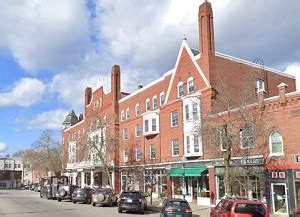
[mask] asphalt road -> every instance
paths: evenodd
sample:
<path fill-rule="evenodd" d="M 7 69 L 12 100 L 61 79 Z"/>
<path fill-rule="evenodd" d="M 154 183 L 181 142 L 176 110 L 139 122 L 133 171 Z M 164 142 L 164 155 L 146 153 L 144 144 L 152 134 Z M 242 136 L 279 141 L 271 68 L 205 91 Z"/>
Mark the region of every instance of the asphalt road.
<path fill-rule="evenodd" d="M 50 200 L 44 199 L 39 197 L 39 193 L 27 190 L 0 190 L 0 217 L 42 217 L 80 217 L 82 216 L 87 217 L 91 216 L 92 217 L 101 216 L 110 217 L 121 216 L 125 217 L 136 216 L 142 216 L 142 215 L 133 213 L 118 213 L 117 207 L 92 207 L 92 205 L 82 204 L 74 204 L 71 202 L 66 201 L 58 202 L 55 200 Z M 150 217 L 155 216 L 159 216 L 159 214 L 149 210 L 147 210 L 144 216 Z"/>

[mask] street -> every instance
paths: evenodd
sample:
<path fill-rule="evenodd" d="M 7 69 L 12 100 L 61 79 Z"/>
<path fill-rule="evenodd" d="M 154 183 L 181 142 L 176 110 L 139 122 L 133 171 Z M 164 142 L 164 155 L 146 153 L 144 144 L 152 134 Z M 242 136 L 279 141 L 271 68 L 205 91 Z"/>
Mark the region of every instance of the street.
<path fill-rule="evenodd" d="M 39 197 L 39 193 L 27 190 L 0 190 L 0 216 L 11 217 L 15 216 L 18 217 L 41 217 L 39 216 L 48 217 L 46 216 L 64 217 L 73 216 L 71 217 L 92 216 L 104 216 L 108 217 L 113 216 L 138 216 L 141 214 L 129 213 L 118 213 L 117 207 L 92 207 L 91 205 L 83 204 L 74 204 L 68 201 L 58 202 L 55 200 L 47 200 Z M 159 214 L 149 210 L 147 210 L 145 215 L 150 217 L 153 216 L 159 216 Z"/>

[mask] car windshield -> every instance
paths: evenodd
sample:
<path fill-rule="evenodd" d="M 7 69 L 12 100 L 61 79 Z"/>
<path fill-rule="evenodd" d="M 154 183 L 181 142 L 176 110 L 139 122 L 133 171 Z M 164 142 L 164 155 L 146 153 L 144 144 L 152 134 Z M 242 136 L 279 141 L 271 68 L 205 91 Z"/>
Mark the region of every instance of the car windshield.
<path fill-rule="evenodd" d="M 141 195 L 140 192 L 123 192 L 121 195 L 121 197 L 137 197 Z"/>
<path fill-rule="evenodd" d="M 244 213 L 251 214 L 258 217 L 261 217 L 265 216 L 265 210 L 262 204 L 252 204 L 242 203 L 238 203 L 235 208 L 235 213 Z"/>
<path fill-rule="evenodd" d="M 168 205 L 172 207 L 189 207 L 189 206 L 188 202 L 184 201 L 169 201 L 169 204 Z"/>

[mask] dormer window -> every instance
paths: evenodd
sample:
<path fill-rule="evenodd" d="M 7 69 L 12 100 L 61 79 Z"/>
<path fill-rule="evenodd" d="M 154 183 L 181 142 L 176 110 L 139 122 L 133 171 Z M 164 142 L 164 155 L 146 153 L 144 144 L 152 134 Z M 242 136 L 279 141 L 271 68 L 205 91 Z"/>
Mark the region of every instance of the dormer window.
<path fill-rule="evenodd" d="M 151 99 L 147 98 L 146 103 L 146 112 L 150 110 L 150 100 Z"/>
<path fill-rule="evenodd" d="M 194 78 L 192 77 L 190 77 L 187 82 L 189 84 L 187 86 L 188 90 L 188 94 L 190 94 L 194 92 Z"/>
<path fill-rule="evenodd" d="M 164 105 L 165 101 L 165 96 L 164 92 L 161 92 L 160 95 L 160 106 Z"/>
<path fill-rule="evenodd" d="M 153 97 L 152 101 L 153 105 L 153 109 L 156 109 L 157 107 L 157 96 L 156 95 L 154 96 Z"/>
<path fill-rule="evenodd" d="M 264 81 L 260 79 L 256 79 L 255 86 L 256 93 L 263 91 L 265 91 L 265 86 Z"/>
<path fill-rule="evenodd" d="M 184 94 L 183 83 L 184 82 L 180 81 L 177 86 L 178 94 L 178 98 L 182 97 Z"/>

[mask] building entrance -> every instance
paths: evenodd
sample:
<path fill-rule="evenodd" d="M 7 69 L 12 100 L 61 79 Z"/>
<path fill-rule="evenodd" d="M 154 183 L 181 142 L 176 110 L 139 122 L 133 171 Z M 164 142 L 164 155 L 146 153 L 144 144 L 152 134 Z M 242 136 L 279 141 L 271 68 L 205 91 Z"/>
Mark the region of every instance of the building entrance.
<path fill-rule="evenodd" d="M 296 206 L 298 211 L 300 211 L 300 182 L 295 182 L 295 188 L 296 202 Z"/>
<path fill-rule="evenodd" d="M 272 197 L 274 213 L 282 213 L 287 214 L 288 212 L 287 197 L 287 193 L 286 184 L 284 183 L 272 183 Z"/>

